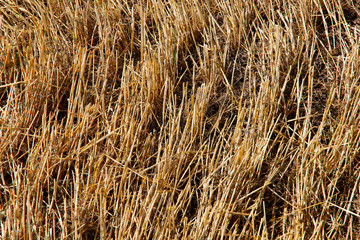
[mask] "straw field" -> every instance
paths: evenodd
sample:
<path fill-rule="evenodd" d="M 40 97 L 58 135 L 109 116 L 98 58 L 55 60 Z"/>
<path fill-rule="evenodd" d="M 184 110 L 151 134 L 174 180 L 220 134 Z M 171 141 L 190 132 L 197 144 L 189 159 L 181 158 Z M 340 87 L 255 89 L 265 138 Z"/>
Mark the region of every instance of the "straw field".
<path fill-rule="evenodd" d="M 360 0 L 203 0 L 141 0 L 0 0 L 0 239 L 360 239 L 360 224 Z"/>

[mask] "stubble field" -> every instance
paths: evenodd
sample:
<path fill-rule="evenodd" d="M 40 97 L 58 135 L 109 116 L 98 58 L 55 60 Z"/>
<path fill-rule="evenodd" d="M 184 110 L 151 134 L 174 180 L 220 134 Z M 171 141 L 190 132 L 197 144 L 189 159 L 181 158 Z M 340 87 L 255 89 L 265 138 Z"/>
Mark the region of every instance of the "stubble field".
<path fill-rule="evenodd" d="M 360 2 L 356 0 L 245 0 L 169 1 L 71 0 L 0 0 L 0 239 L 356 239 L 360 238 L 360 49 Z"/>

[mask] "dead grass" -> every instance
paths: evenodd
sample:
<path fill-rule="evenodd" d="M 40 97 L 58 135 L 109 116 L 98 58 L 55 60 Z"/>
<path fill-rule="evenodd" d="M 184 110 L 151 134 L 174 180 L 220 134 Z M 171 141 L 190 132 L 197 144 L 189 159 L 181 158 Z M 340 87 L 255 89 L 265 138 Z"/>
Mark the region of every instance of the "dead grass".
<path fill-rule="evenodd" d="M 0 239 L 360 239 L 360 174 L 360 83 L 360 2 L 347 0 L 260 1 L 256 0 L 236 1 L 213 0 L 205 1 L 164 1 L 8 0 L 0 0 Z"/>

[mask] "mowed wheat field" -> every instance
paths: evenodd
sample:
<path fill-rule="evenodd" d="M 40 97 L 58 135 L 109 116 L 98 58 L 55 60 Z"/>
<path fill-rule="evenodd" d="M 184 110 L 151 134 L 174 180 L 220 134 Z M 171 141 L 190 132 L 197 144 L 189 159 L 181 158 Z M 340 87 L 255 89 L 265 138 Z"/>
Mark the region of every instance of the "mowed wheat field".
<path fill-rule="evenodd" d="M 0 239 L 315 239 L 360 239 L 360 0 L 210 0 L 204 1 L 178 0 L 0 0 Z"/>

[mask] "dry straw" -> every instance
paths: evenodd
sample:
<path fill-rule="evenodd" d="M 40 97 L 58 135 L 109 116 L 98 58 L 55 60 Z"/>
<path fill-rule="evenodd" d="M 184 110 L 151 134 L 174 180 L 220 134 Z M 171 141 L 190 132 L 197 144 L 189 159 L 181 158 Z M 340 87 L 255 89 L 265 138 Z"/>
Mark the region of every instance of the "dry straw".
<path fill-rule="evenodd" d="M 191 1 L 50 0 L 0 0 L 0 239 L 358 239 L 360 228 L 359 168 L 360 56 L 359 52 L 360 2 L 345 0 L 302 0 L 298 1 L 266 0 L 225 1 L 221 0 Z"/>

